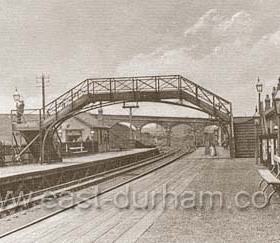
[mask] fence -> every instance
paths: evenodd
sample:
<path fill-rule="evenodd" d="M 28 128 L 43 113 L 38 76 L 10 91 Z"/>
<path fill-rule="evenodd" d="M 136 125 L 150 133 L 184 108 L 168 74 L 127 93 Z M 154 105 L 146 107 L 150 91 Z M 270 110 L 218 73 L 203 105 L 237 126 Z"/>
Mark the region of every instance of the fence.
<path fill-rule="evenodd" d="M 36 161 L 33 161 L 33 157 L 30 151 L 27 151 L 22 155 L 20 160 L 18 160 L 16 159 L 15 146 L 9 145 L 2 145 L 0 148 L 0 166 L 14 165 L 21 164 L 33 163 Z M 24 146 L 21 147 L 24 148 Z"/>
<path fill-rule="evenodd" d="M 0 146 L 0 166 L 17 165 L 22 164 L 39 163 L 39 161 L 34 161 L 33 157 L 29 149 L 21 156 L 20 160 L 19 161 L 16 157 L 15 146 L 9 145 L 4 145 Z M 98 144 L 95 142 L 89 141 L 85 141 L 87 142 L 73 142 L 61 143 L 60 147 L 60 151 L 62 155 L 62 156 L 69 157 L 78 156 L 84 154 L 90 154 L 98 152 Z M 24 149 L 25 146 L 22 146 L 21 149 Z"/>

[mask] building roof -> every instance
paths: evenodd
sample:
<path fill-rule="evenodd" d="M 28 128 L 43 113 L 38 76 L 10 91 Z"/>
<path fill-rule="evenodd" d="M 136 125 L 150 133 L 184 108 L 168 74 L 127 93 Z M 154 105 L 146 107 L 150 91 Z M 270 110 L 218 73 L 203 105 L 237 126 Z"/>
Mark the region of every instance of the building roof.
<path fill-rule="evenodd" d="M 91 128 L 99 128 L 108 129 L 111 128 L 103 124 L 103 121 L 98 119 L 99 118 L 89 113 L 85 113 L 87 112 L 83 113 L 82 113 L 74 117 L 74 119 L 75 119 L 87 126 Z"/>
<path fill-rule="evenodd" d="M 11 144 L 12 142 L 12 130 L 11 115 L 9 114 L 0 114 L 0 140 L 6 144 Z"/>

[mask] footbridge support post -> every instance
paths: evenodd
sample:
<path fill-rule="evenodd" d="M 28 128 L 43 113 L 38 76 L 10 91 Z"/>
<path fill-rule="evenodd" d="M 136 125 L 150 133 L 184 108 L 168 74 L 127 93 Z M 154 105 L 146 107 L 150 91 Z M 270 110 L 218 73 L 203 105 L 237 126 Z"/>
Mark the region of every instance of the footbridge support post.
<path fill-rule="evenodd" d="M 234 125 L 233 116 L 232 103 L 230 103 L 230 120 L 229 131 L 230 129 L 229 135 L 230 141 L 229 139 L 230 143 L 230 156 L 231 158 L 235 158 L 235 147 L 234 130 Z"/>
<path fill-rule="evenodd" d="M 167 145 L 169 147 L 171 147 L 171 141 L 172 127 L 169 125 L 165 127 L 165 131 L 167 142 L 166 146 Z"/>

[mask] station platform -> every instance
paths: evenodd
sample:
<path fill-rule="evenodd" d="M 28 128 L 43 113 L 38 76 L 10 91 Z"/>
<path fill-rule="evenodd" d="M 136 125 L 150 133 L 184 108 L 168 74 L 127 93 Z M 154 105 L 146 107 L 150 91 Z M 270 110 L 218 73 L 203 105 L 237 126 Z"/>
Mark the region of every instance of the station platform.
<path fill-rule="evenodd" d="M 258 185 L 260 180 L 257 170 L 260 166 L 255 164 L 255 159 L 235 159 L 225 158 L 227 152 L 219 148 L 217 157 L 211 159 L 204 155 L 204 149 L 200 147 L 197 151 L 155 172 L 137 180 L 129 183 L 129 191 L 138 195 L 137 203 L 129 201 L 129 207 L 124 207 L 125 201 L 121 200 L 128 190 L 127 184 L 100 197 L 100 208 L 77 208 L 67 211 L 1 239 L 2 243 L 25 242 L 68 242 L 79 242 L 83 243 L 90 242 L 150 243 L 159 242 L 163 243 L 172 242 L 203 242 L 207 243 L 240 242 L 279 242 L 280 234 L 279 230 L 280 214 L 280 198 L 274 198 L 271 205 L 263 209 L 258 209 L 252 204 L 250 196 L 246 196 L 240 199 L 240 205 L 249 204 L 247 208 L 240 209 L 235 201 L 236 195 L 241 192 L 246 192 L 251 195 L 258 190 Z M 181 202 L 175 207 L 176 196 L 183 196 L 185 192 L 194 192 L 196 196 L 203 192 L 221 192 L 223 199 L 223 208 L 214 199 L 214 206 L 209 205 L 209 200 L 205 205 L 201 205 L 199 200 L 195 202 L 193 207 L 184 208 Z M 150 208 L 150 203 L 146 204 L 145 193 L 162 193 L 164 186 L 170 194 L 170 201 L 165 201 L 160 197 L 155 202 L 156 207 Z M 120 205 L 115 204 L 118 197 L 121 201 Z M 19 219 L 12 219 L 14 226 Z M 6 225 L 10 222 L 0 222 Z M 28 217 L 28 215 L 19 217 Z"/>
<path fill-rule="evenodd" d="M 53 169 L 67 167 L 72 165 L 85 163 L 92 162 L 114 158 L 130 155 L 141 153 L 152 150 L 153 149 L 147 148 L 142 148 L 138 149 L 134 149 L 125 151 L 119 151 L 99 153 L 80 157 L 66 158 L 63 159 L 63 162 L 54 163 L 50 164 L 31 164 L 12 166 L 4 167 L 0 167 L 0 179 L 3 178 L 10 176 L 14 176 L 29 173 L 45 171 Z"/>
<path fill-rule="evenodd" d="M 142 148 L 140 149 L 134 149 L 126 151 L 111 152 L 107 152 L 85 156 L 65 159 L 61 162 L 49 164 L 32 164 L 16 166 L 4 167 L 0 167 L 0 195 L 6 195 L 7 191 L 11 191 L 16 195 L 20 193 L 28 194 L 32 191 L 36 191 L 53 186 L 75 180 L 121 166 L 150 157 L 159 153 L 158 149 L 154 148 Z"/>

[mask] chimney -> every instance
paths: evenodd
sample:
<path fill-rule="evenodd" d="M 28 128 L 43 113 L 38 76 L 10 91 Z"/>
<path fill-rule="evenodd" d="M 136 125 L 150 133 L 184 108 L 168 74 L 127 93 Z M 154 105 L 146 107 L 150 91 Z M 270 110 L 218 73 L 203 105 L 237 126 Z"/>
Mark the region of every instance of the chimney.
<path fill-rule="evenodd" d="M 267 93 L 265 100 L 265 111 L 269 110 L 270 108 L 271 103 L 269 95 Z"/>

